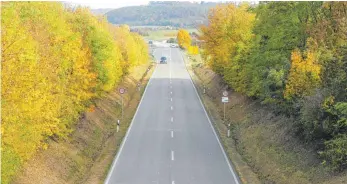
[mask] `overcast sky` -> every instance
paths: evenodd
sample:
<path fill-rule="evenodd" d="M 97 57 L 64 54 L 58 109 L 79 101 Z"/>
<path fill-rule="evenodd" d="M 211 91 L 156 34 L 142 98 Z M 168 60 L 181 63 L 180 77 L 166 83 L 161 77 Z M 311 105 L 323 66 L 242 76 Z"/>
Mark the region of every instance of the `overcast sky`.
<path fill-rule="evenodd" d="M 106 0 L 66 0 L 65 2 L 71 3 L 75 5 L 78 5 L 87 6 L 93 9 L 106 8 L 116 8 L 128 6 L 143 5 L 144 5 L 148 4 L 149 0 Z M 219 2 L 223 0 L 207 0 L 205 1 L 214 2 Z M 163 1 L 173 1 L 171 0 L 160 0 Z M 175 0 L 178 1 L 188 1 L 186 0 Z M 201 2 L 199 1 L 194 1 L 197 2 Z"/>

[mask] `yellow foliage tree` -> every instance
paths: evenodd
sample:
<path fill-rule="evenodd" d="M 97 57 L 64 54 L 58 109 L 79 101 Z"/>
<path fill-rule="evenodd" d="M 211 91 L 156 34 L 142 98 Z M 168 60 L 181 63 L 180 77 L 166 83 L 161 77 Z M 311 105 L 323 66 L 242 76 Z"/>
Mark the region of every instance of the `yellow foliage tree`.
<path fill-rule="evenodd" d="M 191 44 L 191 38 L 188 31 L 183 29 L 180 29 L 177 34 L 177 37 L 178 43 L 181 48 L 188 49 Z"/>
<path fill-rule="evenodd" d="M 131 33 L 126 28 L 122 30 L 115 29 L 102 17 L 94 17 L 88 9 L 79 8 L 75 10 L 67 10 L 62 3 L 54 2 L 2 2 L 1 27 L 1 63 L 2 67 L 1 76 L 2 80 L 1 97 L 2 101 L 1 118 L 2 125 L 1 130 L 2 139 L 1 146 L 2 161 L 1 166 L 1 175 L 2 183 L 9 183 L 12 177 L 18 170 L 23 163 L 35 154 L 37 150 L 47 147 L 47 139 L 65 139 L 72 130 L 73 124 L 77 122 L 81 114 L 86 111 L 91 99 L 99 96 L 101 92 L 106 92 L 114 89 L 127 69 L 122 65 L 124 52 L 131 55 L 128 59 L 133 66 L 147 62 L 148 56 L 147 45 L 139 35 Z M 126 34 L 130 44 L 123 48 L 119 46 L 122 39 L 113 36 L 119 34 Z"/>
<path fill-rule="evenodd" d="M 199 49 L 198 46 L 189 46 L 188 49 L 188 53 L 192 55 L 197 55 L 199 53 Z"/>
<path fill-rule="evenodd" d="M 204 54 L 206 57 L 209 66 L 215 71 L 220 74 L 222 74 L 224 70 L 224 67 L 228 65 L 229 62 L 232 67 L 238 68 L 237 62 L 238 56 L 244 49 L 249 43 L 249 42 L 253 37 L 252 30 L 255 18 L 255 14 L 251 13 L 247 11 L 249 5 L 244 4 L 238 7 L 232 4 L 222 4 L 210 10 L 208 18 L 209 22 L 209 26 L 202 26 L 201 29 L 202 35 L 200 39 L 203 41 Z"/>
<path fill-rule="evenodd" d="M 148 47 L 146 43 L 141 36 L 136 33 L 131 33 L 128 25 L 122 25 L 120 26 L 110 26 L 110 30 L 113 34 L 114 39 L 117 40 L 117 43 L 121 51 L 122 57 L 123 57 L 122 66 L 125 73 L 128 73 L 131 68 L 137 65 L 145 63 L 148 59 Z"/>
<path fill-rule="evenodd" d="M 303 58 L 299 50 L 293 50 L 291 57 L 291 67 L 286 86 L 284 93 L 284 97 L 287 99 L 290 99 L 295 96 L 300 97 L 310 95 L 310 94 L 314 88 L 318 87 L 321 81 L 320 76 L 321 69 L 321 65 L 317 64 L 315 55 L 312 51 L 307 51 L 306 58 Z"/>

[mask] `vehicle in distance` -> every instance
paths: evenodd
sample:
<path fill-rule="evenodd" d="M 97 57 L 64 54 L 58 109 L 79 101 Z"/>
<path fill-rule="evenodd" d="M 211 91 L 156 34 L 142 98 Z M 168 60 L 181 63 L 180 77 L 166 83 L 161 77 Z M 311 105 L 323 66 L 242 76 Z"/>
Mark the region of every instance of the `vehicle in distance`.
<path fill-rule="evenodd" d="M 176 44 L 171 44 L 170 47 L 173 48 L 178 48 L 178 45 Z"/>
<path fill-rule="evenodd" d="M 160 60 L 160 64 L 166 64 L 167 62 L 167 58 L 164 56 L 162 56 Z"/>

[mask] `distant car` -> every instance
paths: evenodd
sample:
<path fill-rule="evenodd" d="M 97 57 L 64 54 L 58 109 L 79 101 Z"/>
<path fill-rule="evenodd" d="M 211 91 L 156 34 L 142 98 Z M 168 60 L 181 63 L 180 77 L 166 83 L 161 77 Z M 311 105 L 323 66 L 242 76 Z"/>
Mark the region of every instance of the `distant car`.
<path fill-rule="evenodd" d="M 166 64 L 167 63 L 167 59 L 164 55 L 162 58 L 161 56 L 160 63 L 161 64 Z"/>

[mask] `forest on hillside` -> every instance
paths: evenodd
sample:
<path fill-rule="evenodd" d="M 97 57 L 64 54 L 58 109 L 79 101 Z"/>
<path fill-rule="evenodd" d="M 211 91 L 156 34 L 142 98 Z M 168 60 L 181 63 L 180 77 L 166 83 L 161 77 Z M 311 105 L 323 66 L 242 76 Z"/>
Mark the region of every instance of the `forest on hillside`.
<path fill-rule="evenodd" d="M 278 114 L 283 114 L 295 119 L 294 125 L 297 135 L 303 142 L 314 146 L 323 164 L 336 171 L 347 169 L 347 20 L 347 2 L 261 2 L 257 7 L 251 7 L 245 4 L 238 6 L 230 4 L 222 4 L 211 10 L 208 17 L 209 25 L 201 27 L 201 38 L 204 42 L 202 51 L 202 55 L 207 65 L 224 78 L 227 84 L 234 90 L 255 99 Z"/>
<path fill-rule="evenodd" d="M 203 24 L 207 23 L 207 14 L 210 8 L 216 6 L 216 3 L 202 3 L 180 2 L 168 1 L 170 2 L 152 2 L 145 6 L 139 6 L 125 7 L 117 9 L 110 11 L 105 14 L 109 22 L 113 24 L 127 24 L 131 26 L 145 25 L 160 26 L 187 27 L 194 27 Z"/>
<path fill-rule="evenodd" d="M 82 113 L 94 107 L 93 100 L 102 96 L 115 88 L 122 78 L 133 67 L 148 62 L 148 50 L 146 42 L 137 33 L 131 33 L 128 26 L 114 26 L 108 23 L 104 17 L 94 17 L 88 9 L 84 8 L 69 9 L 61 3 L 55 2 L 2 2 L 1 23 L 1 78 L 2 82 L 1 97 L 2 106 L 1 111 L 1 133 L 2 137 L 1 148 L 1 183 L 8 183 L 26 161 L 32 157 L 38 150 L 47 148 L 49 140 L 57 141 L 67 139 L 69 134 L 74 130 L 74 125 L 79 119 Z"/>

